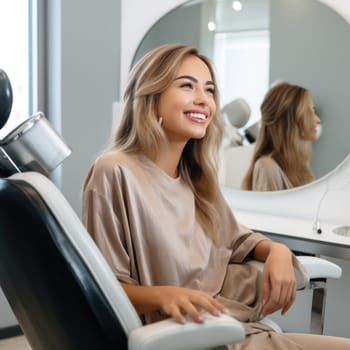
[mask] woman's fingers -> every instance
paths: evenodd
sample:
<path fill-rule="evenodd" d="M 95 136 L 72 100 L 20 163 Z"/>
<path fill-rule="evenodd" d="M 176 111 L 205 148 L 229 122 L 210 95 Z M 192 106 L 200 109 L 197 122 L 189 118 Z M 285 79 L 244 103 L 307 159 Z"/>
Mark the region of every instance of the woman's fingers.
<path fill-rule="evenodd" d="M 295 299 L 296 293 L 296 283 L 294 278 L 288 279 L 271 278 L 269 275 L 265 275 L 263 281 L 263 295 L 264 305 L 262 313 L 265 315 L 270 314 L 280 309 L 284 313 L 290 308 L 293 303 Z"/>
<path fill-rule="evenodd" d="M 182 324 L 186 323 L 186 322 L 185 318 L 180 309 L 176 304 L 175 304 L 170 307 L 169 307 L 168 311 L 165 312 L 170 316 L 177 322 Z"/>
<path fill-rule="evenodd" d="M 202 323 L 203 319 L 200 311 L 204 310 L 216 316 L 221 315 L 219 314 L 227 311 L 224 306 L 209 295 L 203 292 L 188 289 L 172 287 L 165 287 L 162 299 L 163 311 L 175 319 L 177 322 L 184 323 L 185 319 L 184 315 L 188 314 L 195 322 Z"/>
<path fill-rule="evenodd" d="M 293 304 L 295 300 L 296 296 L 296 288 L 294 288 L 294 291 L 291 296 L 289 300 L 290 301 L 286 303 L 282 309 L 282 315 L 284 315 L 290 308 Z"/>
<path fill-rule="evenodd" d="M 222 304 L 216 300 L 217 299 L 212 298 L 212 303 L 215 308 L 215 310 L 213 310 L 212 314 L 215 315 L 222 313 L 226 314 L 229 313 L 228 309 Z"/>
<path fill-rule="evenodd" d="M 190 300 L 186 300 L 181 306 L 182 310 L 191 317 L 194 321 L 199 323 L 203 323 L 203 319 L 200 313 L 197 308 Z"/>
<path fill-rule="evenodd" d="M 262 312 L 265 315 L 281 309 L 282 313 L 286 312 L 290 307 L 295 299 L 296 287 L 296 280 L 294 271 L 292 254 L 286 246 L 274 243 L 270 245 L 269 253 L 265 261 L 263 273 L 263 293 L 264 307 Z"/>
<path fill-rule="evenodd" d="M 206 294 L 205 294 L 191 298 L 191 302 L 198 307 L 210 313 L 215 316 L 219 316 L 221 313 L 225 313 L 226 312 L 226 308 L 220 303 L 216 300 L 210 296 Z"/>

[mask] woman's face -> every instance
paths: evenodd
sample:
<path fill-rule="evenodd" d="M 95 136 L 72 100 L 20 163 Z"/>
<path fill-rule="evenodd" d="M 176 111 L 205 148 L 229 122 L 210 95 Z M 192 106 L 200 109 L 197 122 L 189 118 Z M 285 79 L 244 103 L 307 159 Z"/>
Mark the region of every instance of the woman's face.
<path fill-rule="evenodd" d="M 312 121 L 310 124 L 311 128 L 309 136 L 310 141 L 316 141 L 318 138 L 319 134 L 319 130 L 318 130 L 320 122 L 320 118 L 318 116 L 315 111 L 314 105 L 311 99 L 309 99 L 308 103 L 308 107 L 309 107 L 312 113 Z"/>
<path fill-rule="evenodd" d="M 158 108 L 158 116 L 161 121 L 163 130 L 167 136 L 169 142 L 186 143 L 190 138 L 198 139 L 203 138 L 216 110 L 216 104 L 214 98 L 214 94 L 215 88 L 212 76 L 206 64 L 199 58 L 195 56 L 187 56 L 184 60 L 179 68 L 175 78 L 167 89 L 160 94 Z"/>

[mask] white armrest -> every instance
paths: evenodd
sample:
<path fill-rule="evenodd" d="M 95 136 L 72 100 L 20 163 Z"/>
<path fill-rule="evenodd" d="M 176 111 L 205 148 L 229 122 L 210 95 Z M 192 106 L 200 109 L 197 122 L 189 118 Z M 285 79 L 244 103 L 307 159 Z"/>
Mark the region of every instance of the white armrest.
<path fill-rule="evenodd" d="M 174 350 L 187 349 L 191 350 L 200 349 L 207 349 L 222 345 L 238 343 L 244 340 L 245 336 L 245 332 L 241 323 L 228 315 L 222 315 L 218 317 L 213 316 L 207 313 L 203 313 L 204 323 L 199 324 L 189 320 L 184 324 L 180 324 L 171 319 L 169 319 L 140 327 L 132 331 L 129 335 L 129 342 L 128 346 L 129 350 Z"/>
<path fill-rule="evenodd" d="M 294 268 L 296 279 L 297 284 L 296 287 L 297 290 L 304 289 L 309 283 L 310 278 L 306 270 L 304 271 L 303 272 L 301 267 L 300 269 L 295 267 Z M 256 260 L 251 260 L 247 261 L 247 264 L 252 265 L 253 265 L 261 271 L 263 271 L 264 265 L 264 263 Z"/>
<path fill-rule="evenodd" d="M 312 256 L 295 256 L 301 265 L 304 269 L 304 271 L 300 271 L 297 267 L 295 270 L 297 281 L 297 290 L 305 288 L 310 280 L 314 279 L 323 278 L 340 278 L 342 274 L 342 269 L 337 265 L 325 259 L 320 258 Z M 247 263 L 255 266 L 262 271 L 264 266 L 264 263 L 254 260 L 249 260 Z M 304 276 L 306 272 L 307 276 Z"/>
<path fill-rule="evenodd" d="M 320 258 L 311 256 L 297 256 L 297 258 L 303 266 L 309 275 L 310 279 L 323 278 L 340 278 L 342 274 L 342 268 L 337 265 L 325 259 Z"/>

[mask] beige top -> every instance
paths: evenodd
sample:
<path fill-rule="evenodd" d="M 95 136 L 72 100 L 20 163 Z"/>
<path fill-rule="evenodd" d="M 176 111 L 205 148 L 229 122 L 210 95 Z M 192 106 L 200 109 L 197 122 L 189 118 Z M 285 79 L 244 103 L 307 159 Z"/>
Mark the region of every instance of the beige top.
<path fill-rule="evenodd" d="M 293 187 L 293 186 L 287 176 L 277 163 L 272 157 L 268 156 L 261 156 L 256 162 L 254 166 L 252 184 L 252 191 L 272 191 L 283 190 L 288 189 Z"/>
<path fill-rule="evenodd" d="M 84 188 L 83 197 L 83 221 L 117 277 L 122 282 L 137 285 L 172 285 L 197 289 L 207 292 L 219 299 L 230 310 L 231 314 L 243 322 L 253 322 L 259 319 L 262 306 L 261 275 L 252 265 L 241 264 L 259 241 L 267 238 L 237 223 L 229 207 L 222 212 L 222 228 L 220 232 L 221 241 L 217 246 L 212 243 L 196 220 L 194 194 L 182 179 L 170 177 L 146 157 L 135 158 L 114 150 L 99 157 L 89 171 Z M 255 334 L 269 329 L 256 323 L 245 323 L 247 334 Z M 164 318 L 159 312 L 145 315 L 145 321 L 150 322 Z M 289 343 L 287 349 L 293 349 Z"/>

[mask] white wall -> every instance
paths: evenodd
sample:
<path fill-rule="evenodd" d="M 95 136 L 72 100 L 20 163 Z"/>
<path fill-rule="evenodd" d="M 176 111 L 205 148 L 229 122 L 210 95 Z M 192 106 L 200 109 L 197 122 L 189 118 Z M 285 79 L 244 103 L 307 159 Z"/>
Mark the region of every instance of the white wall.
<path fill-rule="evenodd" d="M 48 50 L 47 85 L 47 106 L 46 115 L 61 132 L 66 141 L 73 149 L 72 155 L 63 162 L 62 170 L 61 186 L 64 194 L 79 215 L 81 212 L 81 185 L 90 165 L 95 158 L 98 152 L 102 150 L 111 132 L 112 118 L 112 105 L 114 101 L 119 100 L 120 72 L 120 20 L 121 6 L 120 1 L 112 0 L 97 1 L 93 0 L 54 0 L 47 3 L 47 22 L 48 26 L 47 45 Z"/>

